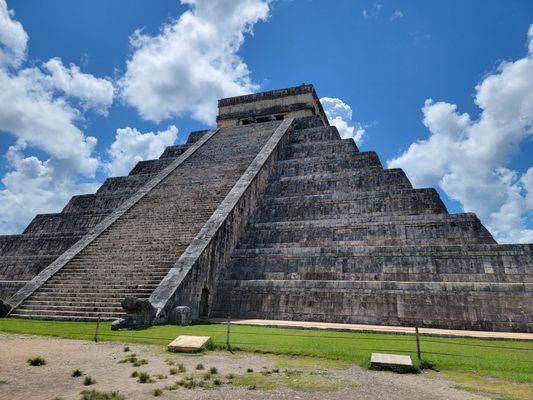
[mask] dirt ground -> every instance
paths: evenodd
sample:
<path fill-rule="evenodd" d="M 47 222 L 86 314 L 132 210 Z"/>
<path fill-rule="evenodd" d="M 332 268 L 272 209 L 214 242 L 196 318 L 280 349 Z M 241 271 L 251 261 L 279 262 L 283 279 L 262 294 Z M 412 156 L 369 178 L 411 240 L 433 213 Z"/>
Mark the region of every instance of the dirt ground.
<path fill-rule="evenodd" d="M 392 373 L 368 371 L 354 365 L 342 364 L 326 360 L 238 353 L 234 355 L 221 352 L 211 352 L 199 355 L 170 354 L 161 346 L 130 344 L 130 352 L 124 352 L 124 344 L 105 342 L 98 343 L 83 341 L 16 335 L 0 334 L 0 399 L 45 399 L 80 399 L 80 392 L 87 389 L 95 389 L 99 391 L 118 391 L 129 400 L 154 398 L 154 389 L 162 389 L 161 399 L 344 399 L 376 399 L 381 400 L 404 399 L 414 400 L 440 399 L 444 400 L 463 399 L 482 399 L 486 397 L 452 388 L 453 383 L 431 375 L 400 375 Z M 168 386 L 188 375 L 196 375 L 198 380 L 212 367 L 217 367 L 218 373 L 209 380 L 220 379 L 220 385 L 203 388 L 188 389 L 179 385 L 173 390 L 168 390 Z M 260 371 L 270 371 L 264 373 L 273 385 L 271 389 L 263 389 L 261 385 L 244 384 L 252 375 L 261 377 Z M 130 376 L 134 370 L 149 372 L 154 379 L 154 383 L 140 383 Z M 119 363 L 127 354 L 135 353 L 139 359 L 146 359 L 148 363 L 135 368 L 130 362 Z M 75 378 L 71 376 L 72 371 L 79 368 L 97 382 L 90 386 L 83 386 L 84 376 Z M 170 363 L 183 363 L 188 371 L 174 375 L 169 375 Z M 27 358 L 42 356 L 47 363 L 42 366 L 28 366 Z M 297 391 L 290 385 L 301 379 Z M 205 368 L 202 372 L 195 369 L 200 362 Z M 289 383 L 289 387 L 276 385 L 279 381 Z M 244 379 L 226 378 L 229 373 Z M 247 369 L 253 369 L 255 373 L 248 373 Z"/>

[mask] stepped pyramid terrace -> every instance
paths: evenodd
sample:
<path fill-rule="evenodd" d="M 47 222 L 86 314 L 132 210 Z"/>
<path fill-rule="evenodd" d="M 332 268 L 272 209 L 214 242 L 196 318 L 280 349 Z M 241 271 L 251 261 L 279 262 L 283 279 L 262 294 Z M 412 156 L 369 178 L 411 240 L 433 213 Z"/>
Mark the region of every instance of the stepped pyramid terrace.
<path fill-rule="evenodd" d="M 450 214 L 434 188 L 414 188 L 402 169 L 384 169 L 376 152 L 359 150 L 352 139 L 341 139 L 336 128 L 330 125 L 312 85 L 301 86 L 220 100 L 216 130 L 192 132 L 186 144 L 168 147 L 158 159 L 139 162 L 127 176 L 108 178 L 95 194 L 75 195 L 59 213 L 37 215 L 21 235 L 0 236 L 0 297 L 6 317 L 66 320 L 120 319 L 117 326 L 161 324 L 174 321 L 176 312 L 188 305 L 194 318 L 227 317 L 336 322 L 484 330 L 533 332 L 533 244 L 498 244 L 474 213 Z"/>

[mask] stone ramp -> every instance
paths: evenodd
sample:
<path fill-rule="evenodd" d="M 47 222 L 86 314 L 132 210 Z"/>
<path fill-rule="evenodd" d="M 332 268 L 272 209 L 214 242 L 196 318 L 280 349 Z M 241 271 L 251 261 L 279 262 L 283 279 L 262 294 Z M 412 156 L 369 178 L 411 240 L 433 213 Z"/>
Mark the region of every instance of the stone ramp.
<path fill-rule="evenodd" d="M 70 200 L 60 213 L 48 214 L 39 214 L 29 224 L 21 235 L 14 235 L 0 236 L 0 299 L 6 300 L 10 297 L 62 254 L 78 240 L 102 221 L 114 210 L 129 198 L 151 179 L 155 177 L 155 173 L 130 176 L 107 178 L 95 194 L 75 196 Z M 186 145 L 172 146 L 172 150 L 166 151 L 161 157 L 170 157 L 170 161 L 175 160 L 177 154 L 182 154 L 199 135 L 192 133 Z"/>
<path fill-rule="evenodd" d="M 12 312 L 10 316 L 45 319 L 94 320 L 99 315 L 104 319 L 115 319 L 124 313 L 119 302 L 127 296 L 147 299 L 236 182 L 268 139 L 279 123 L 274 122 L 254 126 L 222 128 L 180 165 L 91 242 Z M 106 182 L 99 194 L 74 198 L 66 208 L 67 212 L 88 212 L 97 197 L 104 204 L 112 187 L 122 190 L 132 184 L 127 179 L 113 179 Z M 177 154 L 173 148 L 164 154 Z M 134 169 L 139 170 L 139 163 Z"/>
<path fill-rule="evenodd" d="M 532 286 L 533 245 L 498 245 L 474 214 L 449 215 L 435 189 L 414 189 L 402 170 L 384 170 L 375 152 L 360 152 L 352 141 L 341 140 L 335 128 L 324 126 L 317 122 L 317 126 L 306 126 L 293 132 L 266 190 L 258 202 L 258 207 L 230 260 L 226 277 L 218 286 L 215 309 L 211 315 L 216 317 L 253 318 L 375 324 L 431 326 L 435 327 L 532 331 L 533 325 L 529 317 L 533 307 Z"/>

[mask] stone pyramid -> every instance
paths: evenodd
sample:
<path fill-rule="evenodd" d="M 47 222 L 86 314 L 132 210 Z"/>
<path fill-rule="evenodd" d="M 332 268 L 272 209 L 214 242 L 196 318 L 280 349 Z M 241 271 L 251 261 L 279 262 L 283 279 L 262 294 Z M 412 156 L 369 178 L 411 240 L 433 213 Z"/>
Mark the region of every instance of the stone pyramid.
<path fill-rule="evenodd" d="M 170 322 L 176 306 L 189 306 L 195 318 L 219 317 L 300 320 L 533 332 L 533 244 L 499 246 L 474 214 L 449 214 L 435 189 L 414 189 L 402 169 L 384 169 L 375 152 L 360 152 L 352 140 L 341 139 L 336 129 L 330 126 L 311 84 L 291 88 L 220 100 L 216 130 L 192 132 L 186 145 L 168 147 L 159 159 L 139 162 L 126 177 L 108 178 L 95 194 L 75 196 L 59 214 L 38 215 L 21 235 L 0 236 L 0 296 L 13 317 L 74 320 L 117 319 L 127 310 L 127 322 L 149 324 Z"/>

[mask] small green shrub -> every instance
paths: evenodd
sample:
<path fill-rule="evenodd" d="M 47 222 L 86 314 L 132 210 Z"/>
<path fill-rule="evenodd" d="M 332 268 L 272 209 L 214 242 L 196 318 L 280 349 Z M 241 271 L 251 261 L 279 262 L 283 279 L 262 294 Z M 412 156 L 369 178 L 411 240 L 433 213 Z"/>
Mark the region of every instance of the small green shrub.
<path fill-rule="evenodd" d="M 138 382 L 141 383 L 152 383 L 153 381 L 149 373 L 145 372 L 140 372 L 138 376 Z"/>
<path fill-rule="evenodd" d="M 39 356 L 31 358 L 30 357 L 27 361 L 27 363 L 31 366 L 41 366 L 46 364 L 46 363 L 45 359 Z"/>
<path fill-rule="evenodd" d="M 139 372 L 136 370 L 132 372 L 131 377 L 133 378 L 137 378 L 139 376 Z"/>
<path fill-rule="evenodd" d="M 125 400 L 125 397 L 117 392 L 118 391 L 106 392 L 99 392 L 94 389 L 90 390 L 85 390 L 81 392 L 81 400 Z"/>
<path fill-rule="evenodd" d="M 118 362 L 121 363 L 125 363 L 129 362 L 130 363 L 134 363 L 138 361 L 137 356 L 135 353 L 132 353 L 128 355 L 120 361 Z"/>
<path fill-rule="evenodd" d="M 210 373 L 214 375 L 218 374 L 218 371 L 216 367 L 211 367 L 209 370 Z"/>
<path fill-rule="evenodd" d="M 133 361 L 133 366 L 136 367 L 137 367 L 148 364 L 148 361 L 145 359 L 139 359 L 134 362 Z"/>
<path fill-rule="evenodd" d="M 206 381 L 211 379 L 211 374 L 209 372 L 205 372 L 207 373 L 204 373 L 202 377 L 204 381 L 205 379 Z"/>
<path fill-rule="evenodd" d="M 248 368 L 246 372 L 248 373 L 252 373 L 255 371 L 251 368 Z"/>
<path fill-rule="evenodd" d="M 167 379 L 168 377 L 167 375 L 163 374 L 158 374 L 156 375 L 155 376 L 155 377 L 161 380 L 163 379 Z"/>
<path fill-rule="evenodd" d="M 83 375 L 83 372 L 79 369 L 75 369 L 71 374 L 72 377 L 79 377 Z"/>
<path fill-rule="evenodd" d="M 187 389 L 192 389 L 196 387 L 197 386 L 197 382 L 194 380 L 186 380 L 184 383 L 183 387 L 185 387 Z"/>
<path fill-rule="evenodd" d="M 178 369 L 176 368 L 170 368 L 169 370 L 169 374 L 172 375 L 176 375 L 178 373 Z"/>
<path fill-rule="evenodd" d="M 86 387 L 87 386 L 97 383 L 96 382 L 91 376 L 87 375 L 88 376 L 85 376 L 83 383 Z"/>
<path fill-rule="evenodd" d="M 177 365 L 178 369 L 179 372 L 182 373 L 186 372 L 186 369 L 185 365 L 180 363 L 180 364 Z"/>
<path fill-rule="evenodd" d="M 203 364 L 201 363 L 200 363 L 196 365 L 196 370 L 203 370 L 204 368 Z"/>
<path fill-rule="evenodd" d="M 161 389 L 157 388 L 158 389 L 154 389 L 153 394 L 153 396 L 157 397 L 162 395 L 163 393 L 163 391 Z"/>
<path fill-rule="evenodd" d="M 125 346 L 123 350 L 125 352 L 129 352 L 130 351 L 130 347 L 129 346 Z"/>
<path fill-rule="evenodd" d="M 213 384 L 217 386 L 220 386 L 221 385 L 221 381 L 217 378 L 213 380 Z"/>
<path fill-rule="evenodd" d="M 234 378 L 234 374 L 231 373 L 226 375 L 226 379 L 231 380 Z"/>
<path fill-rule="evenodd" d="M 175 361 L 174 361 L 170 359 L 166 359 L 165 361 L 167 364 L 167 365 L 171 366 L 175 365 Z"/>

